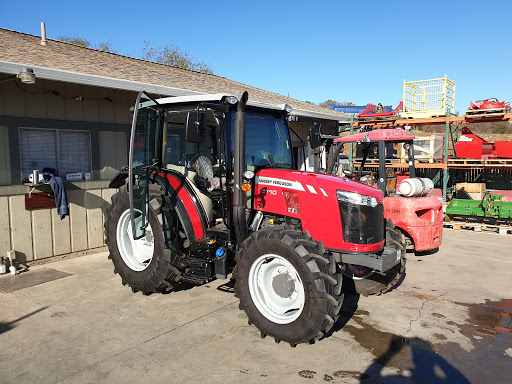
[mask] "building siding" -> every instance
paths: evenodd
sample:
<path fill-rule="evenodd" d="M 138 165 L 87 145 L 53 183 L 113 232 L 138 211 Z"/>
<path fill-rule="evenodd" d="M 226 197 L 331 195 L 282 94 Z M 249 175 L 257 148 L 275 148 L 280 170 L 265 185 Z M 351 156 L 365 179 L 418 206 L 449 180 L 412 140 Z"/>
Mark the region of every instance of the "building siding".
<path fill-rule="evenodd" d="M 29 211 L 25 210 L 25 195 L 5 196 L 0 196 L 0 255 L 5 256 L 7 251 L 15 250 L 18 262 L 23 263 L 29 261 L 38 260 L 54 256 L 101 247 L 105 245 L 105 239 L 103 231 L 107 208 L 111 205 L 111 197 L 117 190 L 108 188 L 92 190 L 72 190 L 67 192 L 70 205 L 70 216 L 61 220 L 56 208 L 49 208 Z"/>
<path fill-rule="evenodd" d="M 0 196 L 0 256 L 3 257 L 7 251 L 12 249 L 11 244 L 11 232 L 9 212 L 9 200 L 7 196 Z"/>

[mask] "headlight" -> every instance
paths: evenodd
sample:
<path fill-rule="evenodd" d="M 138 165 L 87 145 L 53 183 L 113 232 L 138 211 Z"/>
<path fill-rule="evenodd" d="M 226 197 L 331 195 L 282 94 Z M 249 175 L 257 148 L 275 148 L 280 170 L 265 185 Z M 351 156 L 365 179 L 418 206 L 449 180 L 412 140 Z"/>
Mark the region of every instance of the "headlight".
<path fill-rule="evenodd" d="M 229 104 L 233 104 L 232 105 L 237 103 L 238 101 L 238 99 L 237 98 L 233 96 L 230 96 L 226 98 L 226 100 Z"/>
<path fill-rule="evenodd" d="M 254 178 L 255 175 L 253 171 L 249 170 L 246 170 L 243 175 L 245 179 L 249 180 L 253 178 Z"/>
<path fill-rule="evenodd" d="M 357 193 L 344 191 L 336 191 L 338 200 L 349 203 L 359 205 L 364 205 L 374 207 L 378 205 L 377 199 L 371 196 L 363 195 Z"/>

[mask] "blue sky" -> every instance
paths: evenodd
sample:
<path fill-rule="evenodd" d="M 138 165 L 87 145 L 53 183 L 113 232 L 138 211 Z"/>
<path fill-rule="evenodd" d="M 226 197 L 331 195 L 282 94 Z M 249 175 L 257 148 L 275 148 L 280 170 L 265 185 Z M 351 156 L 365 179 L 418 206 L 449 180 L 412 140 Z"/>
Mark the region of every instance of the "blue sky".
<path fill-rule="evenodd" d="M 402 98 L 403 82 L 447 76 L 456 83 L 455 110 L 462 112 L 469 106 L 469 101 L 490 97 L 512 101 L 511 47 L 512 27 L 512 0 L 500 0 L 488 3 L 480 1 L 358 1 L 261 1 L 254 2 L 172 1 L 132 1 L 114 2 L 93 0 L 86 2 L 62 1 L 27 1 L 19 2 L 0 0 L 0 27 L 40 36 L 40 21 L 46 22 L 47 37 L 55 39 L 60 35 L 79 35 L 94 44 L 108 41 L 122 54 L 139 58 L 145 39 L 155 46 L 174 44 L 212 66 L 217 75 L 294 98 L 316 103 L 331 99 L 359 104 L 378 103 L 395 106 Z"/>

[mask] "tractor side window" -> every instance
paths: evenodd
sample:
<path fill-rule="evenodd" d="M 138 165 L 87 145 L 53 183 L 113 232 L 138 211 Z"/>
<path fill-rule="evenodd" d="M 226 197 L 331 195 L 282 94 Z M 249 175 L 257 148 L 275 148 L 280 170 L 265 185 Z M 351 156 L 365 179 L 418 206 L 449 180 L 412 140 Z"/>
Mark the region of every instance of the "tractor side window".
<path fill-rule="evenodd" d="M 180 159 L 181 149 L 181 145 L 184 139 L 184 135 L 180 135 L 179 133 L 172 132 L 175 130 L 170 130 L 168 126 L 167 143 L 165 152 L 164 163 L 167 164 L 171 164 L 178 165 Z"/>
<path fill-rule="evenodd" d="M 139 109 L 137 116 L 136 128 L 134 134 L 133 157 L 133 163 L 134 167 L 142 167 L 151 165 L 157 160 L 158 148 L 156 137 L 159 117 L 158 111 L 152 107 L 146 107 Z"/>
<path fill-rule="evenodd" d="M 213 145 L 210 130 L 215 128 L 208 127 L 208 132 L 205 139 L 205 142 L 200 145 L 186 142 L 185 137 L 185 123 L 168 123 L 166 131 L 166 145 L 164 149 L 164 165 L 173 165 L 180 166 L 184 164 L 182 163 L 184 155 L 198 155 L 207 157 L 214 164 L 213 149 Z"/>

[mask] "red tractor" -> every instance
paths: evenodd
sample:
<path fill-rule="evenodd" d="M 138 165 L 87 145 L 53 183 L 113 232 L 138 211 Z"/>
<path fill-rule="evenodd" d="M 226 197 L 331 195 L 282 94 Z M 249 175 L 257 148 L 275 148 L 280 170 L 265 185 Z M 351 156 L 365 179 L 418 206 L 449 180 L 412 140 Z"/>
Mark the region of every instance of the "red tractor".
<path fill-rule="evenodd" d="M 335 152 L 334 159 L 329 170 L 329 174 L 338 174 L 338 160 L 343 150 L 343 143 L 356 142 L 360 143 L 362 155 L 362 159 L 359 173 L 343 172 L 344 176 L 369 185 L 375 186 L 384 193 L 384 217 L 393 221 L 396 227 L 404 234 L 409 249 L 413 249 L 418 252 L 434 250 L 440 246 L 442 241 L 443 219 L 442 203 L 435 197 L 427 196 L 433 188 L 433 182 L 429 179 L 415 177 L 415 167 L 413 141 L 415 137 L 409 134 L 404 129 L 378 129 L 334 139 L 334 142 L 338 144 Z M 386 157 L 391 157 L 394 146 L 399 143 L 404 143 L 408 158 L 409 178 L 404 178 L 397 189 L 397 175 L 393 168 L 386 166 Z M 368 159 L 372 154 L 378 156 L 379 162 L 378 172 L 364 171 L 364 167 Z M 358 269 L 354 267 L 354 275 L 364 276 L 367 272 L 367 268 Z"/>
<path fill-rule="evenodd" d="M 221 94 L 163 98 L 156 101 L 142 91 L 136 100 L 130 143 L 129 167 L 114 178 L 109 186 L 120 189 L 112 198 L 105 226 L 111 260 L 123 283 L 145 294 L 170 290 L 183 282 L 201 285 L 216 279 L 225 279 L 232 270 L 235 281 L 235 292 L 248 318 L 262 333 L 294 346 L 299 343 L 310 343 L 322 337 L 333 325 L 339 316 L 343 297 L 342 287 L 344 272 L 348 265 L 358 265 L 372 270 L 365 293 L 386 293 L 405 273 L 405 244 L 402 234 L 384 219 L 383 192 L 360 183 L 328 175 L 294 170 L 288 115 L 291 107 L 248 102 L 247 92 L 239 100 L 234 96 Z"/>

